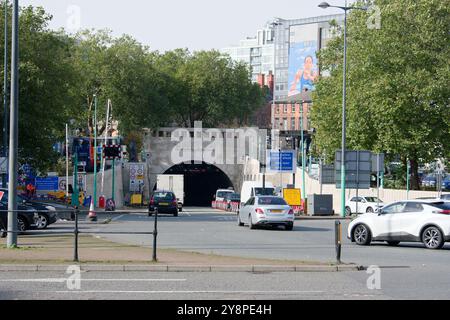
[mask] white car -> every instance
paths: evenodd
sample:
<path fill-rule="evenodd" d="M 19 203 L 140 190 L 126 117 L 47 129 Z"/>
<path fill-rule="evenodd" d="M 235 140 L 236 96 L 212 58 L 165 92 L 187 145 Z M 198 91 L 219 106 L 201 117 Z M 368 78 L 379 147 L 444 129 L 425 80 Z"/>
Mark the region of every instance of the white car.
<path fill-rule="evenodd" d="M 259 226 L 269 226 L 274 227 L 282 225 L 286 230 L 291 231 L 293 230 L 295 217 L 292 209 L 283 198 L 272 196 L 259 196 L 255 197 L 251 197 L 240 209 L 238 215 L 238 225 L 241 226 L 248 225 L 250 229 L 255 229 Z"/>
<path fill-rule="evenodd" d="M 423 242 L 427 249 L 439 249 L 443 247 L 445 243 L 450 241 L 450 203 L 439 200 L 412 200 L 410 201 L 402 201 L 391 204 L 382 208 L 379 213 L 367 213 L 360 216 L 351 222 L 348 229 L 348 238 L 353 242 L 359 245 L 369 245 L 373 241 L 385 241 L 390 245 L 394 246 L 402 242 Z"/>
<path fill-rule="evenodd" d="M 367 197 L 361 196 L 359 197 L 354 197 L 350 199 L 346 202 L 346 215 L 349 216 L 354 213 L 358 214 L 363 213 L 372 213 L 377 211 L 384 206 L 384 202 L 376 197 Z"/>

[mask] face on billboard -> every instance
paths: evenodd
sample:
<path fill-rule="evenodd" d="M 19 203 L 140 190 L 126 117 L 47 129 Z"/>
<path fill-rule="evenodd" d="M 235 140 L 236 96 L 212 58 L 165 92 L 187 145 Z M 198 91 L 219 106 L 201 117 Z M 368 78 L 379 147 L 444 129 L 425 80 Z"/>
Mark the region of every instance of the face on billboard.
<path fill-rule="evenodd" d="M 290 43 L 288 79 L 289 83 L 289 91 L 288 96 L 293 97 L 297 96 L 301 97 L 305 92 L 305 91 L 310 92 L 315 89 L 314 84 L 318 77 L 318 66 L 316 53 L 318 49 L 317 37 L 318 33 L 318 29 L 317 25 L 303 25 L 291 27 L 291 34 Z"/>

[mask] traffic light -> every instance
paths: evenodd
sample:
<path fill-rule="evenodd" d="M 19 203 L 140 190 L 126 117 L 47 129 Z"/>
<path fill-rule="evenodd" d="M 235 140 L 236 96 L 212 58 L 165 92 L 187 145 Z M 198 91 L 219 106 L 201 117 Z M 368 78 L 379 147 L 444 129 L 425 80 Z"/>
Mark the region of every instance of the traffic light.
<path fill-rule="evenodd" d="M 107 145 L 103 146 L 103 155 L 104 159 L 109 160 L 116 160 L 121 159 L 121 147 L 118 145 L 110 145 L 106 146 Z"/>

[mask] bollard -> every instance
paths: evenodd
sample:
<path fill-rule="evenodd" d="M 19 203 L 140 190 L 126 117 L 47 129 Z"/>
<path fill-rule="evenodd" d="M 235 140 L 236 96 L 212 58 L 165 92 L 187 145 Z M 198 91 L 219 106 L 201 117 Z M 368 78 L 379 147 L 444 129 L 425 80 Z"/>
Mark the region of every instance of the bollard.
<path fill-rule="evenodd" d="M 153 262 L 157 262 L 157 237 L 158 233 L 157 229 L 158 217 L 158 210 L 156 207 L 155 212 L 154 223 L 153 240 Z"/>
<path fill-rule="evenodd" d="M 335 236 L 336 254 L 336 260 L 338 264 L 341 264 L 341 258 L 342 240 L 342 225 L 340 221 L 336 221 L 335 224 Z"/>
<path fill-rule="evenodd" d="M 78 223 L 79 215 L 79 211 L 78 207 L 75 207 L 75 220 L 74 239 L 74 262 L 79 262 L 78 251 L 78 238 L 79 232 Z"/>

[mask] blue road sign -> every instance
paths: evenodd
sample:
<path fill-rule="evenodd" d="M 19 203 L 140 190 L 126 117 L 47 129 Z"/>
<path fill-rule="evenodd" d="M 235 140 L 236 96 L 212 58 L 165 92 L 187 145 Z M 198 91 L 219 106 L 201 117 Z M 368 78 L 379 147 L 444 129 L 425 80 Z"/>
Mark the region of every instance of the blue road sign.
<path fill-rule="evenodd" d="M 267 166 L 268 172 L 285 173 L 296 173 L 296 163 L 297 161 L 296 156 L 296 152 L 293 150 L 287 150 L 281 151 L 269 150 L 267 157 Z"/>
<path fill-rule="evenodd" d="M 59 178 L 57 177 L 48 177 L 46 178 L 36 178 L 35 181 L 36 190 L 39 191 L 58 191 L 59 189 Z"/>

